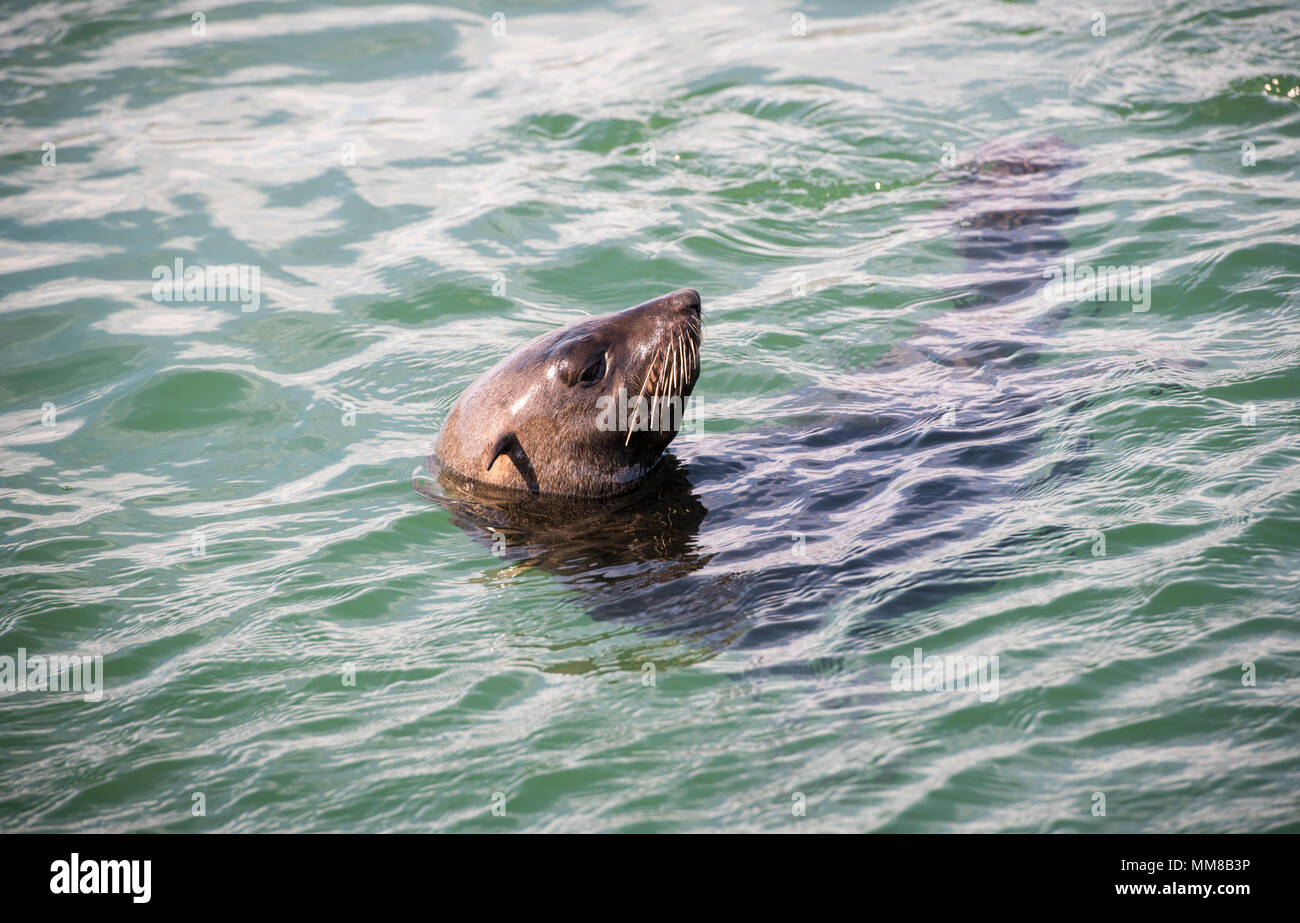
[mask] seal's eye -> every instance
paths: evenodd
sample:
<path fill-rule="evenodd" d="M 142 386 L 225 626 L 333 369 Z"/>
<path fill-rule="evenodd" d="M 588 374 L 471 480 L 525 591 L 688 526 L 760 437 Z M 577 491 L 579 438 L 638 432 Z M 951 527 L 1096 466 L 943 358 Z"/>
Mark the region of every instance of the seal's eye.
<path fill-rule="evenodd" d="M 603 354 L 596 354 L 583 369 L 577 379 L 579 383 L 588 384 L 594 383 L 599 381 L 604 377 L 606 365 L 605 364 L 605 358 Z"/>

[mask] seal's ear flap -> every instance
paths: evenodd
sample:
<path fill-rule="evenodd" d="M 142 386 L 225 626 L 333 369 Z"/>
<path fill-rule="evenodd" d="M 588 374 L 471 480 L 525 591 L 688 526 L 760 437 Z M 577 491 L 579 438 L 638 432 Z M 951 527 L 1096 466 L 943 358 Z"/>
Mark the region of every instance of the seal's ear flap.
<path fill-rule="evenodd" d="M 490 450 L 486 464 L 486 470 L 490 471 L 498 458 L 503 454 L 508 455 L 519 445 L 515 432 L 507 432 L 498 437 Z"/>
<path fill-rule="evenodd" d="M 496 460 L 503 455 L 511 459 L 528 489 L 535 494 L 540 492 L 538 479 L 527 455 L 513 430 L 499 436 L 489 451 L 486 465 L 487 471 L 491 470 Z"/>

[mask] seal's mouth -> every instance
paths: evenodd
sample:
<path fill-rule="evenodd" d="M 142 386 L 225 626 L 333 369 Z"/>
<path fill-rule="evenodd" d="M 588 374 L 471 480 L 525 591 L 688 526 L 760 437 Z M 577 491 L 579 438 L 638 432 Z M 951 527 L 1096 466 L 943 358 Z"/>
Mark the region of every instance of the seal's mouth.
<path fill-rule="evenodd" d="M 692 289 L 683 289 L 657 299 L 645 306 L 658 308 L 667 321 L 661 328 L 662 332 L 642 375 L 638 394 L 632 402 L 625 445 L 629 445 L 634 432 L 648 430 L 675 433 L 681 424 L 685 400 L 691 393 L 700 373 L 700 347 L 703 336 L 702 311 L 699 293 Z"/>

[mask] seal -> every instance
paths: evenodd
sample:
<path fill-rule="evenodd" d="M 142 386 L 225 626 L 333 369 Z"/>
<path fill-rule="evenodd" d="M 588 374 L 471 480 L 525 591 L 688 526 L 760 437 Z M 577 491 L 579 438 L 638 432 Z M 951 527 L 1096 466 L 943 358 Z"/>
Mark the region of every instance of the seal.
<path fill-rule="evenodd" d="M 468 387 L 450 411 L 428 461 L 430 469 L 494 488 L 573 497 L 609 497 L 630 491 L 652 471 L 680 429 L 684 407 L 699 377 L 702 324 L 701 299 L 695 289 L 682 289 L 618 312 L 584 319 L 538 337 L 501 360 Z"/>
<path fill-rule="evenodd" d="M 1051 137 L 1031 144 L 997 143 L 975 152 L 973 162 L 956 175 L 944 176 L 939 210 L 911 219 L 918 237 L 953 236 L 960 269 L 925 284 L 952 302 L 879 358 L 827 362 L 819 379 L 763 402 L 764 419 L 747 428 L 723 427 L 689 446 L 667 454 L 635 488 L 612 499 L 534 496 L 517 489 L 500 496 L 481 483 L 416 471 L 413 487 L 449 512 L 452 523 L 510 567 L 494 575 L 538 569 L 554 575 L 593 618 L 632 623 L 682 639 L 670 655 L 677 664 L 712 659 L 721 648 L 763 648 L 825 625 L 826 613 L 859 607 L 847 634 L 872 645 L 910 630 L 914 612 L 993 585 L 999 575 L 987 572 L 990 549 L 1010 549 L 1069 535 L 1066 526 L 1018 527 L 997 512 L 1008 504 L 1020 509 L 1044 484 L 1085 471 L 1096 458 L 1086 426 L 1071 422 L 1092 396 L 1090 359 L 1041 361 L 1070 305 L 1039 309 L 1045 267 L 1066 253 L 1081 154 Z M 857 330 L 843 327 L 849 341 L 890 342 L 892 332 Z M 1053 439 L 1046 469 L 1040 447 L 1047 431 Z M 631 662 L 647 660 L 639 648 Z"/>

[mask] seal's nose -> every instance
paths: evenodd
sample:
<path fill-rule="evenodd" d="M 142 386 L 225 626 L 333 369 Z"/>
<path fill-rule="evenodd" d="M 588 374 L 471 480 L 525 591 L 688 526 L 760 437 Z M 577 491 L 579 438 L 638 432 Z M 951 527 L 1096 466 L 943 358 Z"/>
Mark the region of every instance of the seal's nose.
<path fill-rule="evenodd" d="M 646 312 L 665 319 L 679 320 L 691 317 L 699 319 L 702 313 L 701 299 L 699 294 L 695 289 L 685 288 L 655 298 L 627 310 L 631 312 Z"/>
<path fill-rule="evenodd" d="M 687 288 L 674 293 L 674 297 L 676 298 L 681 309 L 692 314 L 698 318 L 701 313 L 701 299 L 699 293 L 693 289 Z"/>

